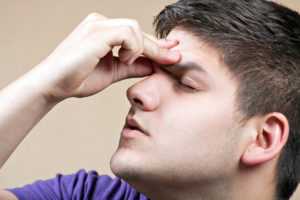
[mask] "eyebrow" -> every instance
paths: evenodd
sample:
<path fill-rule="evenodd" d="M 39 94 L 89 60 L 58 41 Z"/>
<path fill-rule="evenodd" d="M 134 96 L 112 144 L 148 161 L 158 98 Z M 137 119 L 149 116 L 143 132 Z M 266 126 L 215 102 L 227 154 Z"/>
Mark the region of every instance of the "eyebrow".
<path fill-rule="evenodd" d="M 185 70 L 191 69 L 196 70 L 204 74 L 208 75 L 208 72 L 199 64 L 195 62 L 189 61 L 189 62 L 174 64 L 170 65 L 166 65 L 162 68 L 168 69 L 170 66 L 170 68 L 179 69 L 187 69 Z"/>

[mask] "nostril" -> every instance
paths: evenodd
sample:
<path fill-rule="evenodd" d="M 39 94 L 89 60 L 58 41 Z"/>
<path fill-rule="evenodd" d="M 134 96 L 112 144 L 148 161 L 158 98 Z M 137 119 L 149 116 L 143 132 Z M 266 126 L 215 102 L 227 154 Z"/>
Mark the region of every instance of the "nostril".
<path fill-rule="evenodd" d="M 139 99 L 137 98 L 133 98 L 134 105 L 135 104 L 136 104 L 140 106 L 143 106 L 143 102 Z"/>

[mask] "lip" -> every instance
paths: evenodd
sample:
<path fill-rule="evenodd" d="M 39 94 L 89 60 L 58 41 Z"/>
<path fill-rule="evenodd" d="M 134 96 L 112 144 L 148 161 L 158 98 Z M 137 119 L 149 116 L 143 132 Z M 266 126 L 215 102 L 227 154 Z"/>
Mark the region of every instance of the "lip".
<path fill-rule="evenodd" d="M 138 123 L 138 121 L 131 116 L 127 116 L 126 121 L 124 128 L 125 131 L 127 132 L 131 131 L 132 132 L 139 132 L 145 135 L 150 136 L 148 132 Z"/>

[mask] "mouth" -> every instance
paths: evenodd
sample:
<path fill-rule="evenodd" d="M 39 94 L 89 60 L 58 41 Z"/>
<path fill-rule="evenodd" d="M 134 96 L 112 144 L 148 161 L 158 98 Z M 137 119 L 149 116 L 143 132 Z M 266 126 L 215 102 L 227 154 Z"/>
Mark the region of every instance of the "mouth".
<path fill-rule="evenodd" d="M 127 131 L 137 132 L 141 133 L 145 135 L 150 136 L 148 132 L 132 117 L 131 116 L 127 116 L 126 121 L 124 128 L 125 129 L 129 130 Z"/>

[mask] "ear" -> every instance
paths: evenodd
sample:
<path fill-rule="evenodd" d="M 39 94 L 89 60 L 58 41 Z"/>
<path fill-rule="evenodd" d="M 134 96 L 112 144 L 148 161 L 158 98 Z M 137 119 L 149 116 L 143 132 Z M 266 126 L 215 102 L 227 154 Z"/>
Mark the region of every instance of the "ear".
<path fill-rule="evenodd" d="M 284 115 L 280 113 L 274 112 L 275 113 L 270 113 L 262 118 L 258 120 L 256 131 L 256 135 L 248 145 L 246 149 L 241 158 L 242 163 L 247 166 L 251 166 L 264 163 L 276 157 L 280 152 L 286 143 L 288 138 L 289 132 L 289 124 L 287 119 Z"/>

